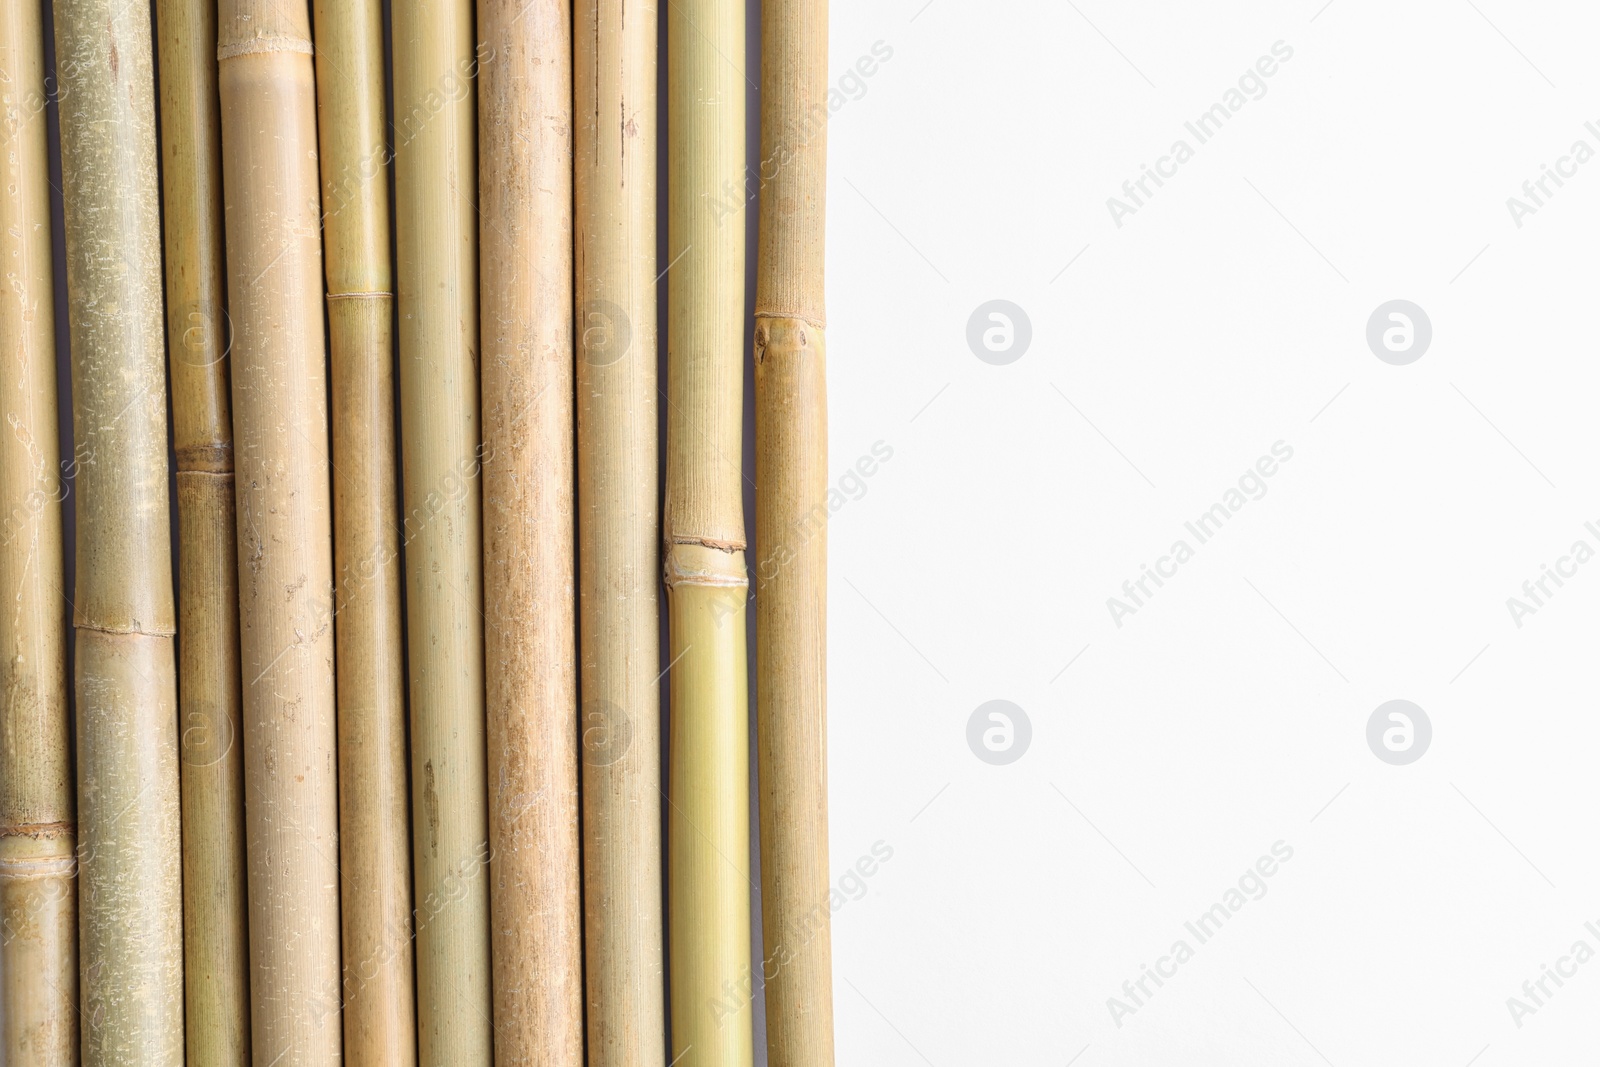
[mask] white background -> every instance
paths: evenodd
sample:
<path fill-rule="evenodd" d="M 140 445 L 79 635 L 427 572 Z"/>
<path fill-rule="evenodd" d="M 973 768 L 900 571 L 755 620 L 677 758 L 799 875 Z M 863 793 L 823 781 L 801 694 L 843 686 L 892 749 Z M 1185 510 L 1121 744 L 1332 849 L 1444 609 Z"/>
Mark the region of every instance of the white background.
<path fill-rule="evenodd" d="M 831 457 L 836 482 L 879 439 L 894 451 L 830 525 L 830 843 L 836 883 L 880 839 L 894 851 L 833 916 L 837 1034 L 841 1065 L 1110 1064 L 1561 1065 L 1595 1061 L 1600 959 L 1586 964 L 1518 1028 L 1505 1002 L 1600 923 L 1595 646 L 1600 560 L 1588 564 L 1518 629 L 1505 603 L 1600 521 L 1595 422 L 1600 160 L 1591 161 L 1518 229 L 1505 201 L 1572 146 L 1600 116 L 1599 13 L 1588 5 L 1475 0 L 1190 4 L 1062 0 L 900 0 L 832 5 L 831 60 L 835 83 L 880 40 L 894 52 L 831 119 L 828 254 Z M 1119 629 L 1105 603 L 1156 558 L 1280 439 L 1295 450 L 1254 500 Z M 1433 723 L 1432 746 L 1414 765 L 1388 766 L 1368 749 L 1365 724 L 1377 705 L 1398 697 L 1419 703 Z M 1372 310 L 1395 298 L 1416 301 L 1432 319 L 1432 347 L 1409 367 L 1379 362 L 1364 339 Z M 967 747 L 966 722 L 977 705 L 998 697 L 1025 708 L 1034 736 L 1020 761 L 991 767 Z M 965 342 L 968 315 L 994 297 L 1026 309 L 1032 345 L 1007 367 L 980 362 Z M 1294 857 L 1204 946 L 1184 930 L 1280 839 Z M 1206 145 L 1184 130 L 1281 39 L 1294 55 Z M 1118 229 L 1105 204 L 1181 136 L 1196 156 Z M 1196 954 L 1119 1028 L 1106 1002 L 1182 937 Z"/>

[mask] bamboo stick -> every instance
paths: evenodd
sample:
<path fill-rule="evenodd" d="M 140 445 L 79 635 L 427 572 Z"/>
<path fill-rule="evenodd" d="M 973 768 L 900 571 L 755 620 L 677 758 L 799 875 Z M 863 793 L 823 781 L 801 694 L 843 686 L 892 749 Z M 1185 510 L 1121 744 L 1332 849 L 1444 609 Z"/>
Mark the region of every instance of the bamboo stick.
<path fill-rule="evenodd" d="M 832 1067 L 834 1062 L 829 890 L 826 747 L 827 437 L 823 286 L 827 93 L 827 0 L 769 0 L 762 17 L 760 214 L 755 317 L 756 541 L 764 557 L 757 568 L 757 725 L 763 943 L 768 1063 L 773 1067 Z"/>
<path fill-rule="evenodd" d="M 417 942 L 418 1027 L 421 1063 L 487 1067 L 493 1050 L 488 901 L 488 846 L 481 517 L 478 479 L 481 461 L 477 367 L 477 214 L 470 198 L 476 188 L 474 86 L 479 64 L 500 61 L 487 46 L 475 54 L 471 0 L 441 0 L 437 3 L 402 3 L 394 9 L 396 185 L 407 588 Z"/>
<path fill-rule="evenodd" d="M 154 77 L 150 9 L 113 0 L 76 0 L 55 5 L 75 444 L 77 585 L 74 611 L 80 866 L 81 1052 L 85 1065 L 181 1065 L 184 1055 L 180 799 L 172 578 L 169 535 L 160 226 Z"/>
<path fill-rule="evenodd" d="M 321 244 L 319 230 L 316 124 L 309 11 L 305 0 L 221 0 L 218 44 L 229 299 L 234 332 L 233 359 L 247 818 L 253 1049 L 256 1064 L 331 1065 L 341 1056 L 337 768 L 332 627 L 327 606 L 332 584 Z"/>
<path fill-rule="evenodd" d="M 496 1064 L 583 1067 L 582 953 L 579 888 L 577 687 L 573 592 L 572 48 L 570 0 L 479 0 L 479 34 L 498 46 L 495 61 L 482 67 L 480 121 L 481 284 L 485 622 L 495 1053 Z"/>
<path fill-rule="evenodd" d="M 0 6 L 0 79 L 4 145 L 0 147 L 0 257 L 7 284 L 0 288 L 0 410 L 10 431 L 0 437 L 0 587 L 12 592 L 12 610 L 0 614 L 0 725 L 0 1033 L 0 1063 L 22 1067 L 56 1067 L 78 1063 L 74 784 L 69 748 L 60 502 L 65 492 L 58 465 L 54 313 L 41 4 L 23 3 Z"/>
<path fill-rule="evenodd" d="M 664 529 L 671 661 L 669 896 L 673 1052 L 686 1067 L 748 1067 L 752 1062 L 748 786 L 748 707 L 745 624 L 746 579 L 741 489 L 744 278 L 744 210 L 721 203 L 728 183 L 741 188 L 744 171 L 744 78 L 727 57 L 743 54 L 745 8 L 740 0 L 673 0 L 668 13 L 669 253 L 678 259 L 669 283 L 668 456 Z"/>
<path fill-rule="evenodd" d="M 591 1067 L 652 1067 L 662 1061 L 666 1043 L 661 882 L 661 815 L 657 396 L 657 319 L 655 297 L 658 14 L 654 2 L 581 0 L 574 11 L 575 159 L 575 278 L 579 309 L 577 370 L 580 663 L 582 704 L 584 876 L 588 1054 Z"/>
<path fill-rule="evenodd" d="M 416 1062 L 416 1045 L 401 607 L 394 390 L 393 301 L 381 5 L 375 0 L 315 0 L 319 117 L 331 365 L 338 690 L 345 1062 L 352 1067 L 409 1067 Z"/>
<path fill-rule="evenodd" d="M 241 1065 L 249 1063 L 249 966 L 245 888 L 245 844 L 238 635 L 238 590 L 231 417 L 227 378 L 216 56 L 216 9 L 211 0 L 161 0 L 156 6 L 160 72 L 169 363 L 179 520 L 178 603 L 180 636 L 178 658 L 184 884 L 186 1058 L 194 1064 Z"/>

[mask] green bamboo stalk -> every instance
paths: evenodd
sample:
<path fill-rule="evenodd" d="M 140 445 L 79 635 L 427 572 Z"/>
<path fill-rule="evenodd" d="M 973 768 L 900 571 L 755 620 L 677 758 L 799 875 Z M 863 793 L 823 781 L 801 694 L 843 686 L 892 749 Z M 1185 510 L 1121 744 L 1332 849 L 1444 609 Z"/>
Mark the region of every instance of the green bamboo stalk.
<path fill-rule="evenodd" d="M 477 187 L 474 83 L 480 62 L 498 62 L 489 48 L 475 54 L 471 0 L 441 0 L 437 4 L 403 3 L 394 8 L 396 180 L 404 490 L 411 709 L 419 1047 L 422 1064 L 487 1067 L 493 1054 L 489 929 L 487 790 L 480 471 L 476 212 L 471 197 Z"/>
<path fill-rule="evenodd" d="M 78 1063 L 75 836 L 65 663 L 66 642 L 60 502 L 65 491 L 58 465 L 54 311 L 46 134 L 43 30 L 40 4 L 25 3 L 0 6 L 0 106 L 3 110 L 0 151 L 0 255 L 9 283 L 0 288 L 0 411 L 9 430 L 0 437 L 0 586 L 12 593 L 12 607 L 0 619 L 0 749 L 0 1054 L 0 1062 L 18 1067 L 53 1067 Z"/>
<path fill-rule="evenodd" d="M 668 13 L 669 251 L 676 263 L 669 284 L 668 458 L 664 525 L 671 661 L 670 793 L 668 879 L 672 1040 L 683 1067 L 749 1067 L 753 1060 L 750 998 L 727 993 L 751 982 L 748 851 L 748 700 L 744 611 L 748 591 L 741 495 L 744 257 L 743 201 L 729 210 L 724 189 L 743 187 L 745 78 L 728 58 L 743 52 L 745 27 L 742 0 L 673 0 Z"/>
<path fill-rule="evenodd" d="M 404 656 L 401 613 L 394 389 L 394 334 L 381 5 L 376 0 L 316 0 L 318 91 L 332 386 L 340 792 L 345 1062 L 352 1067 L 410 1067 L 417 1058 L 411 920 L 410 845 L 405 751 Z"/>
<path fill-rule="evenodd" d="M 245 887 L 245 842 L 238 633 L 238 591 L 231 413 L 228 395 L 216 51 L 216 8 L 212 0 L 160 0 L 156 7 L 160 70 L 168 340 L 180 540 L 178 584 L 179 639 L 178 658 L 182 763 L 186 1048 L 191 1064 L 243 1065 L 249 1062 L 249 965 Z"/>
<path fill-rule="evenodd" d="M 83 1062 L 89 1067 L 184 1063 L 181 855 L 176 676 L 166 452 L 167 434 L 154 70 L 149 7 L 112 0 L 74 0 L 55 6 L 75 442 L 77 587 L 75 596 L 78 793 L 82 853 L 80 863 L 80 962 Z"/>

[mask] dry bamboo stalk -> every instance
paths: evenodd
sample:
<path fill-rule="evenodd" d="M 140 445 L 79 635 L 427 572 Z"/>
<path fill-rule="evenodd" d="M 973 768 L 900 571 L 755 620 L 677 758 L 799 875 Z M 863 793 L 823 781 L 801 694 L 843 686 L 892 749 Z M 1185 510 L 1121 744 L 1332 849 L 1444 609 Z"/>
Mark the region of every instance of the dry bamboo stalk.
<path fill-rule="evenodd" d="M 829 890 L 826 747 L 827 437 L 823 286 L 827 94 L 827 0 L 769 0 L 762 17 L 762 151 L 755 329 L 756 481 L 756 542 L 764 556 L 757 568 L 757 702 L 763 943 L 768 1062 L 773 1067 L 834 1067 Z"/>
<path fill-rule="evenodd" d="M 0 620 L 0 778 L 0 1063 L 22 1067 L 56 1067 L 78 1063 L 74 782 L 69 751 L 60 501 L 64 492 L 58 465 L 54 311 L 46 135 L 44 54 L 40 4 L 24 3 L 0 7 L 0 139 L 0 259 L 6 283 L 0 287 L 0 409 L 8 429 L 0 438 L 0 587 L 11 592 L 12 608 Z"/>
<path fill-rule="evenodd" d="M 55 5 L 75 444 L 77 585 L 74 610 L 80 865 L 81 1060 L 87 1065 L 180 1065 L 184 1060 L 181 846 L 175 651 L 166 448 L 167 429 L 154 72 L 149 7 L 112 0 L 79 0 Z"/>
<path fill-rule="evenodd" d="M 245 758 L 252 1000 L 251 1031 L 256 1064 L 324 1066 L 341 1062 L 337 767 L 332 618 L 328 609 L 332 575 L 315 101 L 309 11 L 304 0 L 221 0 L 218 42 L 229 301 L 232 323 Z"/>
<path fill-rule="evenodd" d="M 582 952 L 579 889 L 577 688 L 573 592 L 572 68 L 570 0 L 479 0 L 479 34 L 498 50 L 481 75 L 480 134 L 481 280 L 485 620 L 495 1059 L 499 1065 L 583 1066 Z"/>
<path fill-rule="evenodd" d="M 665 1046 L 661 865 L 657 453 L 657 319 L 655 297 L 658 15 L 654 2 L 581 0 L 575 8 L 575 281 L 579 308 L 577 378 L 580 651 L 582 708 L 584 875 L 588 1054 L 591 1067 L 644 1067 L 661 1062 Z"/>
<path fill-rule="evenodd" d="M 499 62 L 490 50 L 475 54 L 471 0 L 397 4 L 393 23 L 398 265 L 410 694 L 417 945 L 418 1028 L 421 1063 L 487 1067 L 493 1054 L 489 921 L 485 693 L 482 601 L 479 394 L 476 357 L 478 339 L 474 80 L 480 63 Z"/>
<path fill-rule="evenodd" d="M 669 254 L 678 257 L 669 283 L 668 450 L 664 531 L 671 659 L 668 886 L 673 1051 L 685 1067 L 748 1067 L 752 1062 L 747 685 L 745 606 L 748 589 L 741 493 L 744 272 L 744 210 L 722 204 L 728 182 L 741 187 L 744 170 L 744 77 L 727 57 L 743 54 L 745 27 L 741 0 L 673 0 L 668 13 Z"/>
<path fill-rule="evenodd" d="M 417 1061 L 411 930 L 410 836 L 405 755 L 404 648 L 402 643 L 394 389 L 393 308 L 381 5 L 375 0 L 315 1 L 320 136 L 331 364 L 339 743 L 345 1062 L 353 1067 L 408 1067 Z"/>
<path fill-rule="evenodd" d="M 178 652 L 184 878 L 185 1001 L 187 1059 L 194 1064 L 243 1065 L 249 1062 L 249 967 L 245 883 L 245 845 L 238 636 L 238 590 L 231 418 L 227 378 L 216 56 L 216 8 L 212 0 L 162 0 L 156 6 L 160 69 L 169 360 L 179 519 L 178 606 L 181 637 Z"/>

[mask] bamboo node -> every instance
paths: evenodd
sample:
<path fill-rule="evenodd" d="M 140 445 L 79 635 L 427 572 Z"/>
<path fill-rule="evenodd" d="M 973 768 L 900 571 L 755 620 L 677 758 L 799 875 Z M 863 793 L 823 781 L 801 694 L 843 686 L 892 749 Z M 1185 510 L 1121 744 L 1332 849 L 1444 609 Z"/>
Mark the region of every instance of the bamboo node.
<path fill-rule="evenodd" d="M 136 637 L 171 638 L 176 635 L 176 627 L 160 629 L 148 629 L 142 626 L 138 620 L 132 620 L 130 625 L 122 626 L 96 623 L 79 619 L 74 619 L 74 630 L 84 630 L 96 632 L 114 637 Z"/>
<path fill-rule="evenodd" d="M 690 585 L 712 587 L 748 587 L 748 579 L 743 556 L 743 543 L 734 544 L 707 539 L 678 537 L 669 542 L 664 561 L 664 584 L 670 589 L 679 585 Z"/>
<path fill-rule="evenodd" d="M 823 316 L 796 309 L 789 309 L 766 305 L 760 305 L 753 314 L 759 326 L 761 320 L 790 320 L 807 325 L 819 330 L 825 330 L 826 322 Z"/>
<path fill-rule="evenodd" d="M 23 823 L 0 825 L 0 838 L 13 837 L 25 837 L 39 840 L 57 838 L 72 838 L 75 834 L 75 824 L 68 822 L 57 822 L 45 823 Z"/>
<path fill-rule="evenodd" d="M 231 44 L 219 45 L 217 51 L 218 62 L 246 55 L 277 52 L 287 52 L 314 55 L 314 47 L 310 41 L 303 38 L 285 35 L 268 35 L 251 38 Z"/>
<path fill-rule="evenodd" d="M 71 877 L 76 873 L 77 859 L 75 853 L 59 857 L 35 856 L 8 858 L 0 858 L 0 881 L 10 882 L 50 878 Z"/>
<path fill-rule="evenodd" d="M 184 446 L 176 449 L 177 475 L 197 473 L 223 475 L 231 475 L 233 468 L 233 451 L 231 443 L 217 442 Z"/>
<path fill-rule="evenodd" d="M 349 292 L 327 293 L 328 301 L 341 300 L 393 300 L 394 293 L 387 291 L 351 291 Z"/>

